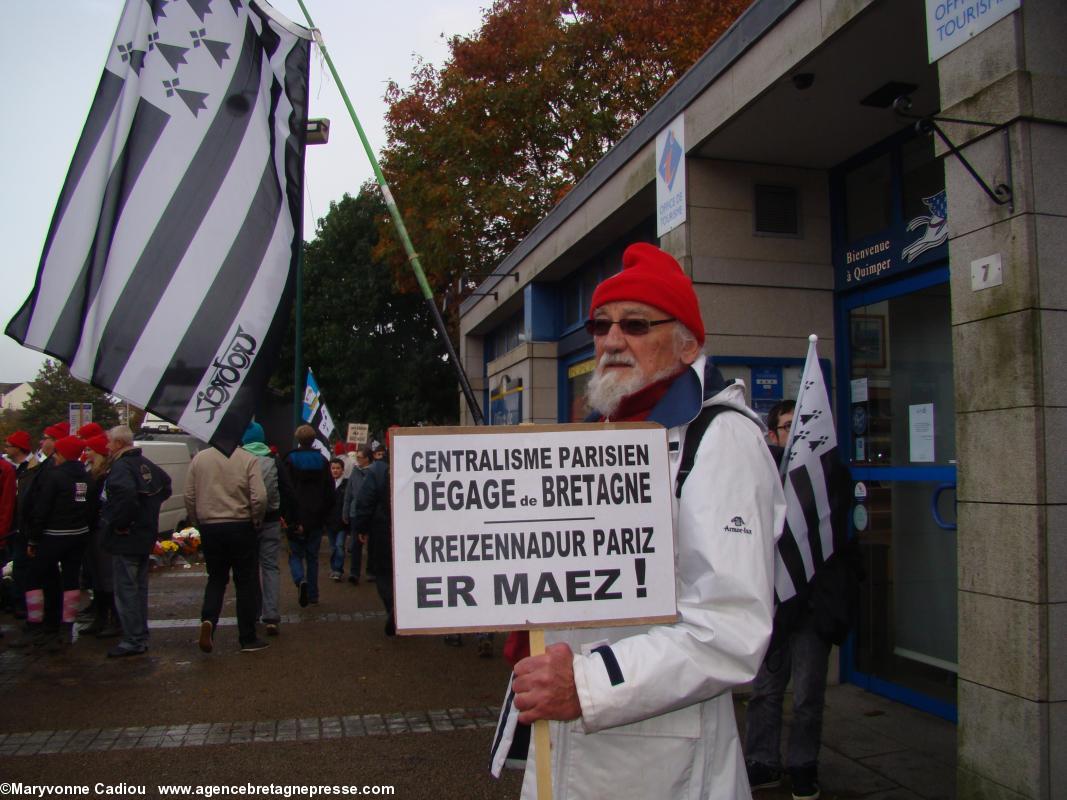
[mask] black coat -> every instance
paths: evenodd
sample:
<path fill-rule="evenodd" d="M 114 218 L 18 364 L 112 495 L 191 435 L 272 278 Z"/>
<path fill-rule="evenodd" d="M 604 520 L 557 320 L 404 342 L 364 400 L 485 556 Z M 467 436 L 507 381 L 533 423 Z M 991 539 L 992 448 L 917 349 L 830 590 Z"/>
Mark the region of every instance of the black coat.
<path fill-rule="evenodd" d="M 380 460 L 372 463 L 366 472 L 356 502 L 356 512 L 353 521 L 353 528 L 357 534 L 364 534 L 368 536 L 369 551 L 368 558 L 368 570 L 376 575 L 387 575 L 392 573 L 391 525 L 391 504 L 389 472 L 387 462 Z"/>
<path fill-rule="evenodd" d="M 284 466 L 292 488 L 293 503 L 294 507 L 286 518 L 292 535 L 294 525 L 302 525 L 307 534 L 323 530 L 328 520 L 334 503 L 334 481 L 330 472 L 329 464 L 319 451 L 311 447 L 301 448 L 289 452 L 284 459 Z"/>
<path fill-rule="evenodd" d="M 83 463 L 75 460 L 53 465 L 37 475 L 30 512 L 30 543 L 38 542 L 46 530 L 72 532 L 82 530 L 87 533 L 94 511 L 94 494 L 91 484 L 91 479 Z"/>
<path fill-rule="evenodd" d="M 106 499 L 100 514 L 100 524 L 104 534 L 104 547 L 108 552 L 118 555 L 149 555 L 157 539 L 160 507 L 171 494 L 171 479 L 167 473 L 142 455 L 140 448 L 132 448 L 123 452 L 112 464 L 105 483 Z"/>

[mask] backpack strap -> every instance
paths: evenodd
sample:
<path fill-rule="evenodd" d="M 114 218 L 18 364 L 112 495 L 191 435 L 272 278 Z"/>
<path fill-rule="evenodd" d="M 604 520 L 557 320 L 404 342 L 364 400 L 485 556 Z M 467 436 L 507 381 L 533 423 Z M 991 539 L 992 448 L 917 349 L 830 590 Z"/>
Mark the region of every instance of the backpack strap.
<path fill-rule="evenodd" d="M 735 411 L 732 407 L 725 405 L 715 405 L 702 408 L 699 414 L 687 427 L 683 445 L 680 465 L 676 480 L 676 498 L 680 498 L 682 487 L 693 467 L 701 439 L 714 418 L 724 411 Z"/>

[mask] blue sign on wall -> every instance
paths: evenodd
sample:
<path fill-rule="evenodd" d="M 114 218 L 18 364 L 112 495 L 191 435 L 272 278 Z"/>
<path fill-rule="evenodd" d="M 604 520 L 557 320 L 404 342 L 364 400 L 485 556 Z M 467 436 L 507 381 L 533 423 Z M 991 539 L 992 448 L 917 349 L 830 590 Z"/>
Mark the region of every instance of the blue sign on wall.
<path fill-rule="evenodd" d="M 754 401 L 761 400 L 781 400 L 783 388 L 783 371 L 781 367 L 752 367 L 752 397 Z"/>

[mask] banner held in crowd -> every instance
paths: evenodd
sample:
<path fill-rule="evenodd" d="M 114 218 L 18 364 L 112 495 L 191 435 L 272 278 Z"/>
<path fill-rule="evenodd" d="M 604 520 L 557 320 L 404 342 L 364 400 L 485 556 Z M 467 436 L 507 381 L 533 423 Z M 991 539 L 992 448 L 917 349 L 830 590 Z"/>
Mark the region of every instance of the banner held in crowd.
<path fill-rule="evenodd" d="M 328 460 L 333 457 L 330 449 L 331 437 L 335 430 L 335 426 L 327 408 L 321 398 L 321 394 L 316 380 L 310 367 L 307 372 L 305 393 L 302 408 L 302 420 L 315 429 L 316 435 L 314 446 L 322 452 Z"/>
<path fill-rule="evenodd" d="M 646 423 L 623 423 L 611 425 L 503 426 L 468 428 L 400 428 L 391 443 L 393 536 L 397 629 L 399 633 L 506 630 L 676 621 L 677 615 L 670 477 L 664 428 Z"/>
<path fill-rule="evenodd" d="M 833 553 L 837 544 L 833 527 L 829 483 L 837 453 L 837 442 L 828 393 L 816 351 L 817 336 L 811 335 L 792 423 L 781 466 L 787 504 L 786 525 L 777 547 L 775 569 L 775 589 L 777 603 L 785 603 L 802 591 L 817 570 Z M 847 531 L 837 531 L 836 537 L 847 537 Z"/>
<path fill-rule="evenodd" d="M 73 375 L 146 409 L 229 452 L 238 444 L 271 371 L 273 358 L 288 321 L 293 271 L 302 237 L 302 191 L 311 32 L 285 19 L 263 0 L 208 0 L 164 4 L 129 0 L 122 14 L 108 59 L 49 228 L 33 291 L 5 331 L 19 343 L 67 362 Z"/>

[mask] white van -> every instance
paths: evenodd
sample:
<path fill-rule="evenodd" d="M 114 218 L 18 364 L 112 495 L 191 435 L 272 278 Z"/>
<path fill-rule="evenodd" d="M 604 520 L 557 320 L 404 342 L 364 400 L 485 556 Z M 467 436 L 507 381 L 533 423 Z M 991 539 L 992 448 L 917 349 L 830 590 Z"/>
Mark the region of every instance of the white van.
<path fill-rule="evenodd" d="M 141 454 L 167 472 L 171 479 L 172 494 L 161 507 L 158 526 L 160 534 L 169 534 L 174 531 L 178 522 L 185 518 L 184 496 L 187 474 L 191 460 L 190 448 L 183 442 L 175 441 L 139 440 L 134 442 L 134 446 L 141 449 Z"/>

